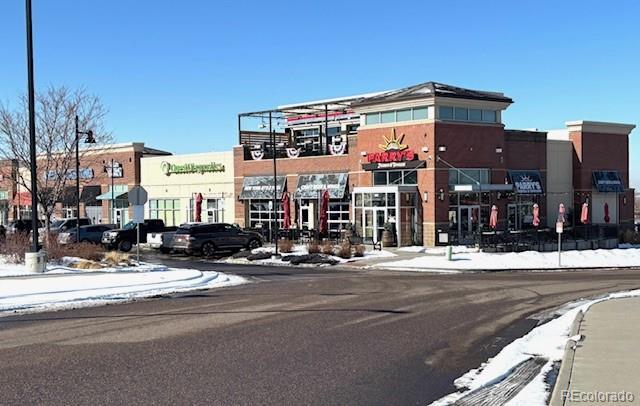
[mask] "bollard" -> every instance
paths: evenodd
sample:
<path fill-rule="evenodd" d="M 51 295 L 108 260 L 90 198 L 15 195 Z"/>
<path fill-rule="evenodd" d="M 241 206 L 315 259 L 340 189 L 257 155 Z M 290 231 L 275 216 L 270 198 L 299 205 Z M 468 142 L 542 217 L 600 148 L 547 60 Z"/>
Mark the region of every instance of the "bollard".
<path fill-rule="evenodd" d="M 451 261 L 452 259 L 452 246 L 450 245 L 448 246 L 446 246 L 446 257 L 447 261 Z"/>

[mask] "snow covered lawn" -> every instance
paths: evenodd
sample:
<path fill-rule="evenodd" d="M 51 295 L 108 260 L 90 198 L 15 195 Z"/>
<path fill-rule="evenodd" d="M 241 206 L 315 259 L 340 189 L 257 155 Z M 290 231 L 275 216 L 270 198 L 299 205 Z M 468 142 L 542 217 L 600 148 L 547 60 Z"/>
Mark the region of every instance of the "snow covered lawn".
<path fill-rule="evenodd" d="M 75 269 L 64 265 L 48 265 L 44 274 L 27 274 L 23 265 L 13 265 L 4 263 L 0 265 L 0 298 L 0 314 L 44 311 L 98 305 L 119 301 L 124 301 L 163 294 L 236 285 L 248 282 L 244 278 L 212 271 L 207 272 L 191 269 L 182 269 L 168 268 L 162 265 L 142 264 L 138 266 L 113 267 L 94 270 Z M 7 276 L 24 276 L 22 277 L 5 277 Z"/>
<path fill-rule="evenodd" d="M 421 247 L 409 247 L 399 249 L 411 252 L 416 252 L 424 254 L 410 259 L 379 263 L 373 266 L 387 269 L 417 271 L 491 270 L 533 270 L 558 269 L 558 253 L 529 251 L 517 253 L 485 253 L 463 247 L 455 249 L 451 261 L 447 260 L 444 254 L 444 248 L 428 249 Z M 640 248 L 634 247 L 629 248 L 607 249 L 576 251 L 562 251 L 562 268 L 605 267 L 623 267 L 640 266 Z"/>
<path fill-rule="evenodd" d="M 540 373 L 513 398 L 506 405 L 525 405 L 530 406 L 545 405 L 551 389 L 545 382 L 546 375 L 552 370 L 554 362 L 561 361 L 568 339 L 576 340 L 580 337 L 569 337 L 572 325 L 579 312 L 586 312 L 593 304 L 607 300 L 628 297 L 640 296 L 640 290 L 613 293 L 601 298 L 568 304 L 559 311 L 560 316 L 535 328 L 526 335 L 509 344 L 499 353 L 476 369 L 474 368 L 453 382 L 459 391 L 446 396 L 432 403 L 431 406 L 442 406 L 454 404 L 456 400 L 488 385 L 498 382 L 507 376 L 513 368 L 527 359 L 538 356 L 547 360 Z"/>
<path fill-rule="evenodd" d="M 238 258 L 228 257 L 221 261 L 226 263 L 245 264 L 271 265 L 288 266 L 307 266 L 311 267 L 324 266 L 330 266 L 327 264 L 306 264 L 294 265 L 279 258 L 273 259 L 273 258 L 250 261 L 245 258 Z M 365 251 L 363 258 L 354 256 L 348 259 L 344 259 L 334 255 L 327 256 L 342 264 L 353 262 L 365 259 L 386 258 L 396 257 L 396 254 L 391 252 L 382 250 L 383 251 Z M 308 250 L 306 245 L 298 245 L 293 246 L 293 251 L 289 253 L 281 253 L 282 256 L 296 255 L 308 255 Z M 253 253 L 265 252 L 270 253 L 275 253 L 275 247 L 263 247 L 252 250 Z"/>

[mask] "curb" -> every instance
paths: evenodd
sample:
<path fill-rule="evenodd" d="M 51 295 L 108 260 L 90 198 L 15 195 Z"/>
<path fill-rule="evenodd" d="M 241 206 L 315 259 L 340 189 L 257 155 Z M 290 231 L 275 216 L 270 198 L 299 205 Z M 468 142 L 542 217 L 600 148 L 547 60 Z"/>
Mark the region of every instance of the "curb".
<path fill-rule="evenodd" d="M 560 368 L 549 403 L 550 406 L 562 406 L 566 403 L 563 397 L 563 392 L 568 390 L 570 386 L 574 360 L 577 346 L 577 342 L 571 339 L 569 339 L 566 344 L 564 354 L 561 363 Z M 579 311 L 574 320 L 570 330 L 570 337 L 573 337 L 579 334 L 580 328 L 585 315 L 584 311 Z"/>

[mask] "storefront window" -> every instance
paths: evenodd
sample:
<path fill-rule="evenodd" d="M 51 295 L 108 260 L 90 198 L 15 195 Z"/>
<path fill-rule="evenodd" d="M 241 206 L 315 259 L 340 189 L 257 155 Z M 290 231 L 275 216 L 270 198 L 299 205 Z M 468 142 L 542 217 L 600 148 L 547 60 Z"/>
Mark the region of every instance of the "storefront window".
<path fill-rule="evenodd" d="M 249 200 L 249 227 L 253 228 L 270 229 L 274 224 L 274 215 L 272 207 L 273 201 L 271 200 Z M 279 227 L 282 227 L 283 215 L 282 205 L 278 203 L 277 214 Z"/>
<path fill-rule="evenodd" d="M 176 226 L 180 221 L 180 199 L 151 199 L 149 202 L 150 212 L 149 214 L 151 219 L 162 219 L 167 226 Z"/>
<path fill-rule="evenodd" d="M 373 182 L 374 186 L 395 185 L 417 185 L 417 170 L 396 170 L 394 171 L 373 171 Z"/>
<path fill-rule="evenodd" d="M 455 169 L 451 168 L 453 169 L 449 169 L 449 185 L 461 185 L 488 184 L 490 178 L 489 173 L 489 169 Z"/>
<path fill-rule="evenodd" d="M 328 209 L 328 227 L 330 231 L 338 231 L 345 228 L 349 221 L 349 202 L 330 202 Z"/>

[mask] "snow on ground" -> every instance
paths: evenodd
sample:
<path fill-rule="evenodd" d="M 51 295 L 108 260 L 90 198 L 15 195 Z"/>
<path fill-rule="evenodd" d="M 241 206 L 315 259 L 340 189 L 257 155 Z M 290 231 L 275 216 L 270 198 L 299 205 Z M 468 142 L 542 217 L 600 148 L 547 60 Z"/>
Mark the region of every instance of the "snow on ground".
<path fill-rule="evenodd" d="M 328 256 L 340 263 L 346 263 L 353 262 L 365 259 L 388 258 L 398 256 L 391 252 L 383 250 L 379 251 L 365 251 L 364 256 L 362 257 L 353 257 L 349 259 L 344 259 L 334 255 Z M 249 261 L 245 258 L 234 258 L 231 257 L 221 260 L 226 263 L 231 263 L 267 265 L 293 266 L 290 262 L 277 258 Z M 306 246 L 298 244 L 293 246 L 293 251 L 289 253 L 282 253 L 283 256 L 296 255 L 308 255 L 308 250 Z M 275 247 L 262 247 L 252 250 L 253 253 L 263 252 L 275 253 Z M 299 266 L 310 266 L 314 267 L 321 266 L 331 266 L 327 264 L 300 264 Z"/>
<path fill-rule="evenodd" d="M 528 251 L 517 253 L 488 253 L 473 251 L 460 251 L 452 256 L 452 260 L 448 261 L 444 255 L 428 255 L 436 250 L 428 250 L 424 255 L 409 259 L 380 263 L 373 266 L 387 269 L 419 271 L 450 270 L 510 270 L 525 269 L 534 270 L 558 268 L 558 252 L 546 252 Z M 616 249 L 605 249 L 577 251 L 562 251 L 562 268 L 607 267 L 619 267 L 640 266 L 640 248 L 620 248 Z"/>
<path fill-rule="evenodd" d="M 549 396 L 551 388 L 544 382 L 547 373 L 552 370 L 554 362 L 561 361 L 567 341 L 578 337 L 569 337 L 572 325 L 579 312 L 586 312 L 593 304 L 603 301 L 618 298 L 640 296 L 640 290 L 613 293 L 601 298 L 585 301 L 579 301 L 563 307 L 560 311 L 560 316 L 531 330 L 527 335 L 516 340 L 502 349 L 497 355 L 484 363 L 478 369 L 473 369 L 454 381 L 454 385 L 460 390 L 431 403 L 431 406 L 440 406 L 451 405 L 457 400 L 474 391 L 499 381 L 508 375 L 513 368 L 522 362 L 534 356 L 544 357 L 548 360 L 538 375 L 507 403 L 507 405 L 526 405 L 530 406 L 545 405 Z"/>
<path fill-rule="evenodd" d="M 115 267 L 92 270 L 76 269 L 63 265 L 48 265 L 46 271 L 41 274 L 27 273 L 23 265 L 13 265 L 4 263 L 0 267 L 0 310 L 0 315 L 18 312 L 36 312 L 97 305 L 171 293 L 236 285 L 248 282 L 244 278 L 212 271 L 206 272 L 193 269 L 182 269 L 168 268 L 162 265 L 144 264 L 137 266 Z M 74 261 L 68 258 L 67 263 Z M 22 277 L 6 277 L 13 275 Z"/>
<path fill-rule="evenodd" d="M 428 255 L 445 255 L 447 247 L 435 247 L 413 246 L 406 247 L 401 247 L 396 250 L 402 252 L 415 253 L 424 253 Z M 479 252 L 479 249 L 475 247 L 459 246 L 452 246 L 452 253 L 475 253 Z"/>

